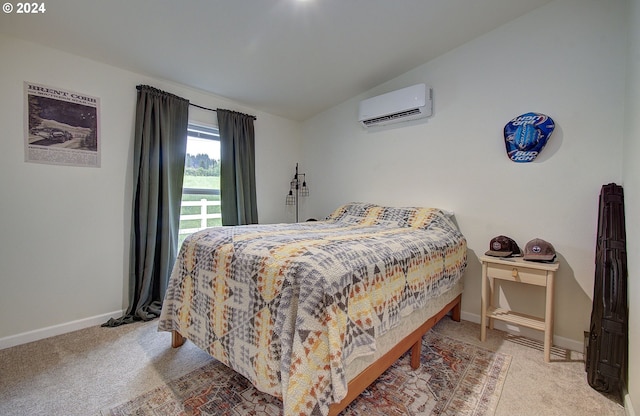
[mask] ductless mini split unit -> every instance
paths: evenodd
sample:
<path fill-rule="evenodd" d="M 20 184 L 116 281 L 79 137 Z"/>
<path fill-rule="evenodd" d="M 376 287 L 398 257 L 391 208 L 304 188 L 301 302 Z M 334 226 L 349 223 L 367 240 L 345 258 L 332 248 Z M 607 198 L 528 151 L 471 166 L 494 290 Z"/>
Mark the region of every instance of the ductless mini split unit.
<path fill-rule="evenodd" d="M 432 93 L 431 88 L 427 88 L 425 84 L 418 84 L 360 101 L 359 110 L 359 122 L 365 127 L 381 126 L 396 123 L 423 118 L 432 115 Z"/>

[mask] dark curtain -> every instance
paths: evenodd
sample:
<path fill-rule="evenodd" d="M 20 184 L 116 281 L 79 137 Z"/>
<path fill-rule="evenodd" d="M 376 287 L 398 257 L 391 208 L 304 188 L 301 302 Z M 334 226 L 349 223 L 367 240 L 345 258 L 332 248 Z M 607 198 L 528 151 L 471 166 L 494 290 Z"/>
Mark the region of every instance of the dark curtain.
<path fill-rule="evenodd" d="M 137 104 L 134 141 L 133 180 L 134 187 L 130 255 L 129 289 L 130 303 L 126 314 L 120 318 L 110 320 L 102 326 L 115 326 L 141 320 L 149 320 L 159 316 L 168 281 L 177 253 L 177 248 L 181 199 L 186 151 L 189 101 L 148 86 L 138 86 Z"/>
<path fill-rule="evenodd" d="M 218 126 L 220 138 L 221 163 L 220 170 L 220 181 L 222 225 L 241 225 L 258 223 L 255 174 L 255 149 L 254 116 L 227 110 L 217 109 Z"/>

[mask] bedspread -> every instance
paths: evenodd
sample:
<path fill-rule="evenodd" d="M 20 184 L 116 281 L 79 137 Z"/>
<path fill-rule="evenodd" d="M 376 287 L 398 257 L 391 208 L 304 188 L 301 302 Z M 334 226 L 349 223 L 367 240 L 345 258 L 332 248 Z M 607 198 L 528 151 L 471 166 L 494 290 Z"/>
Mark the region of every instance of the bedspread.
<path fill-rule="evenodd" d="M 466 266 L 466 240 L 442 210 L 427 208 L 394 208 L 352 203 L 338 209 L 323 221 L 292 224 L 262 225 L 211 228 L 192 234 L 183 243 L 169 282 L 159 322 L 159 331 L 176 330 L 203 350 L 249 379 L 258 389 L 282 399 L 285 415 L 326 414 L 331 403 L 340 401 L 347 392 L 346 365 L 354 358 L 376 352 L 375 338 L 399 323 L 401 318 L 424 305 L 430 298 L 446 291 L 460 279 Z"/>

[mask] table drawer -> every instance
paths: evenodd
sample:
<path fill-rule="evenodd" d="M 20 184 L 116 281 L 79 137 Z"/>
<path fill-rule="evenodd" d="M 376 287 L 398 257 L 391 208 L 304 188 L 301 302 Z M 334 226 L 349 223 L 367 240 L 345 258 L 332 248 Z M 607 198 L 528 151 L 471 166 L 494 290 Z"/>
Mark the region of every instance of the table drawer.
<path fill-rule="evenodd" d="M 487 265 L 487 273 L 488 277 L 511 281 L 519 282 L 542 286 L 546 286 L 547 271 L 523 267 L 516 264 L 510 265 L 494 264 L 496 263 Z"/>

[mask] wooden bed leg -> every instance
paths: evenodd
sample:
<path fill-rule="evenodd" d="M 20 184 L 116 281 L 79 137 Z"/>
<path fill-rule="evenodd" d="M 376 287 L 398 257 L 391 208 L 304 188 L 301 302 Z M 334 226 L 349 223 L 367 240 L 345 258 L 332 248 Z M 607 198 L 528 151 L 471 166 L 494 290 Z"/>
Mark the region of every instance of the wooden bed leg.
<path fill-rule="evenodd" d="M 460 296 L 459 294 L 458 301 L 452 309 L 452 314 L 451 316 L 452 320 L 457 321 L 455 322 L 460 322 L 461 318 L 461 294 Z"/>
<path fill-rule="evenodd" d="M 420 366 L 421 359 L 422 337 L 411 347 L 411 356 L 410 363 L 411 367 L 413 370 L 417 370 Z"/>
<path fill-rule="evenodd" d="M 178 331 L 174 330 L 172 332 L 172 337 L 171 344 L 173 348 L 177 348 L 183 345 L 185 341 L 185 339 Z"/>

